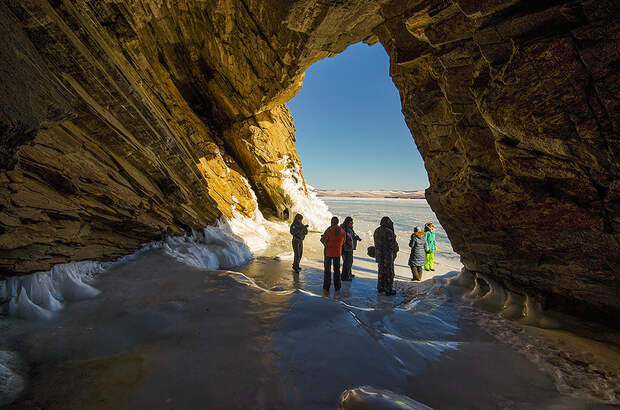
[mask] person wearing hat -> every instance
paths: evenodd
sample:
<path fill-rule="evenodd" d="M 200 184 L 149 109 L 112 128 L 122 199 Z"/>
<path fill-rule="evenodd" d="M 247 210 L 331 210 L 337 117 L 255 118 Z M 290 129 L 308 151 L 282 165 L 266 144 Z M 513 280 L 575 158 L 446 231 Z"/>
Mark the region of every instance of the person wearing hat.
<path fill-rule="evenodd" d="M 437 248 L 435 233 L 435 229 L 433 223 L 429 222 L 425 225 L 425 254 L 424 269 L 428 271 L 434 271 L 434 254 Z"/>
<path fill-rule="evenodd" d="M 385 296 L 391 296 L 397 294 L 393 291 L 394 269 L 394 262 L 397 256 L 399 249 L 394 230 L 393 223 L 389 217 L 385 216 L 380 220 L 380 226 L 374 232 L 373 236 L 375 248 L 375 257 L 378 267 L 378 279 L 377 288 L 378 292 L 385 292 Z"/>
<path fill-rule="evenodd" d="M 329 292 L 331 284 L 331 270 L 333 264 L 333 279 L 335 291 L 339 292 L 341 287 L 340 266 L 340 259 L 342 251 L 342 247 L 345 240 L 346 234 L 344 230 L 338 225 L 339 221 L 337 217 L 331 217 L 331 225 L 322 235 L 320 240 L 324 247 L 324 275 L 323 288 L 325 292 Z"/>
<path fill-rule="evenodd" d="M 412 279 L 417 281 L 421 280 L 425 258 L 426 239 L 425 232 L 420 227 L 416 226 L 414 232 L 411 236 L 409 243 L 411 250 L 410 256 L 408 262 L 412 272 Z"/>
<path fill-rule="evenodd" d="M 298 273 L 301 271 L 299 264 L 301 260 L 303 252 L 303 241 L 308 232 L 308 225 L 302 223 L 303 219 L 303 215 L 298 213 L 294 216 L 294 220 L 290 227 L 290 232 L 293 237 L 292 240 L 292 245 L 294 254 L 294 258 L 292 267 L 295 272 Z"/>

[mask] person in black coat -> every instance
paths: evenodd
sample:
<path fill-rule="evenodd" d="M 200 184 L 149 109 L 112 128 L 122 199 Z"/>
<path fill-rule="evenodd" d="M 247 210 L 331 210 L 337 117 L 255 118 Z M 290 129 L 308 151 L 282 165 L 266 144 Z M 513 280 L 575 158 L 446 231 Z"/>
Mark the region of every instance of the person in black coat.
<path fill-rule="evenodd" d="M 380 220 L 380 226 L 374 232 L 373 236 L 375 247 L 375 257 L 378 267 L 378 282 L 377 286 L 378 292 L 385 292 L 386 296 L 396 295 L 392 288 L 395 273 L 394 270 L 394 262 L 397 256 L 399 249 L 394 230 L 393 223 L 389 217 L 385 216 Z"/>
<path fill-rule="evenodd" d="M 351 216 L 347 216 L 344 221 L 341 227 L 346 233 L 345 241 L 342 248 L 343 267 L 341 277 L 342 281 L 351 281 L 355 276 L 351 271 L 353 260 L 353 252 L 356 248 L 358 241 L 362 239 L 357 235 L 353 229 L 353 219 Z"/>
<path fill-rule="evenodd" d="M 308 225 L 302 223 L 303 217 L 300 213 L 296 214 L 293 222 L 290 227 L 290 232 L 293 236 L 292 241 L 293 253 L 294 251 L 293 270 L 298 273 L 299 273 L 301 269 L 299 265 L 302 257 L 303 251 L 303 241 L 308 232 Z"/>

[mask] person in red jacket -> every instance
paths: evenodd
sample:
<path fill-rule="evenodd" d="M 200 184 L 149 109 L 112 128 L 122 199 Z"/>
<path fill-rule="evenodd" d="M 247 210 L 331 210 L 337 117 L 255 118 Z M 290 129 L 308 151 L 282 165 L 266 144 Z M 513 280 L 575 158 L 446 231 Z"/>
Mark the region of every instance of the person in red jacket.
<path fill-rule="evenodd" d="M 344 230 L 338 225 L 339 221 L 338 217 L 332 217 L 331 222 L 331 226 L 321 235 L 321 241 L 325 247 L 324 254 L 324 276 L 323 289 L 327 292 L 329 291 L 331 284 L 331 268 L 333 264 L 333 278 L 335 291 L 339 291 L 341 287 L 340 268 L 340 258 L 342 250 L 342 246 L 345 240 L 346 234 Z"/>

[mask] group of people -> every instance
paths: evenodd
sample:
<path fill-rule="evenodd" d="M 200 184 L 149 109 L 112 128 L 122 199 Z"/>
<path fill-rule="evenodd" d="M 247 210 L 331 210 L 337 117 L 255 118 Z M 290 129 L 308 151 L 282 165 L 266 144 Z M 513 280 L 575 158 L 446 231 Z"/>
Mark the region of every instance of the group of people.
<path fill-rule="evenodd" d="M 338 217 L 332 217 L 330 226 L 321 236 L 321 241 L 324 246 L 324 279 L 323 288 L 328 292 L 331 286 L 331 273 L 333 268 L 333 279 L 335 291 L 339 291 L 341 287 L 341 281 L 352 281 L 355 276 L 352 274 L 353 252 L 357 247 L 357 243 L 362 240 L 355 232 L 353 228 L 353 218 L 348 216 L 340 226 Z M 292 244 L 294 256 L 292 268 L 297 274 L 301 269 L 299 265 L 303 252 L 303 241 L 308 232 L 308 225 L 303 223 L 303 216 L 300 214 L 296 214 L 290 228 L 290 232 L 293 236 L 292 240 Z M 342 256 L 342 274 L 340 271 L 340 259 Z"/>
<path fill-rule="evenodd" d="M 348 215 L 340 226 L 338 217 L 333 216 L 331 220 L 331 224 L 321 236 L 321 241 L 324 246 L 324 275 L 323 290 L 329 291 L 331 284 L 331 271 L 333 266 L 333 279 L 335 291 L 339 291 L 341 286 L 341 281 L 352 281 L 354 277 L 352 273 L 353 253 L 357 246 L 357 242 L 362 240 L 355 232 L 353 228 L 353 218 Z M 340 259 L 341 255 L 343 260 L 342 275 L 340 272 Z"/>
<path fill-rule="evenodd" d="M 348 215 L 340 226 L 339 219 L 333 216 L 330 225 L 321 236 L 320 240 L 324 246 L 324 275 L 323 288 L 327 293 L 331 287 L 332 273 L 335 291 L 339 291 L 341 287 L 341 281 L 351 281 L 355 277 L 352 273 L 353 252 L 361 239 L 355 232 L 353 228 L 353 218 Z M 393 295 L 394 263 L 399 250 L 394 229 L 393 222 L 386 216 L 381 219 L 380 225 L 373 233 L 374 247 L 369 247 L 369 255 L 374 256 L 378 266 L 378 277 L 377 290 L 388 296 Z M 419 227 L 415 227 L 410 239 L 409 245 L 411 252 L 408 263 L 412 272 L 412 280 L 421 280 L 422 274 L 422 268 L 434 271 L 434 254 L 437 248 L 434 225 L 429 221 L 425 226 L 424 231 Z M 303 241 L 308 232 L 308 225 L 303 223 L 303 218 L 302 214 L 296 214 L 290 228 L 290 232 L 293 236 L 292 243 L 294 255 L 293 270 L 298 273 L 301 269 L 299 265 L 303 252 Z M 340 270 L 340 260 L 342 256 L 342 274 Z"/>
<path fill-rule="evenodd" d="M 414 232 L 411 236 L 409 243 L 411 251 L 408 263 L 412 272 L 412 280 L 421 280 L 422 274 L 422 269 L 429 271 L 434 271 L 434 254 L 437 249 L 437 243 L 435 233 L 435 228 L 433 223 L 429 222 L 425 224 L 424 231 L 418 226 L 414 227 Z"/>

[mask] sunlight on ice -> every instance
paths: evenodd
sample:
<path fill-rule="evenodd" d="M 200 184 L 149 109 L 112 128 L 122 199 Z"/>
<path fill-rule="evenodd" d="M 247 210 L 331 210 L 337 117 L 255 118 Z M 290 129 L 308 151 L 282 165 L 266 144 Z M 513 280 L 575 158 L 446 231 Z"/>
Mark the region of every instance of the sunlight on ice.
<path fill-rule="evenodd" d="M 171 256 L 178 261 L 191 266 L 212 270 L 223 269 L 227 269 L 238 266 L 251 260 L 253 256 L 248 246 L 238 237 L 234 234 L 226 221 L 218 220 L 214 226 L 208 226 L 201 232 L 193 232 L 191 236 L 166 238 L 163 244 L 163 248 L 167 254 Z"/>
<path fill-rule="evenodd" d="M 236 235 L 242 238 L 252 252 L 263 250 L 268 247 L 276 233 L 284 233 L 288 231 L 288 226 L 284 223 L 279 223 L 266 220 L 258 207 L 257 198 L 247 179 L 242 178 L 248 189 L 256 206 L 256 209 L 251 217 L 245 216 L 235 209 L 235 205 L 233 203 L 233 216 L 228 223 L 232 231 Z M 236 203 L 236 197 L 232 199 Z"/>

